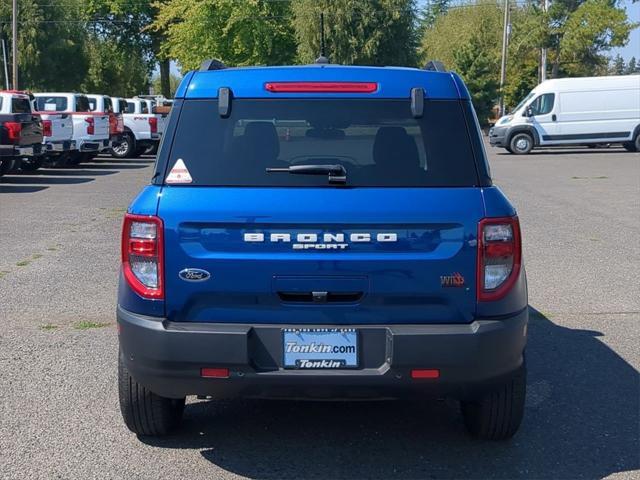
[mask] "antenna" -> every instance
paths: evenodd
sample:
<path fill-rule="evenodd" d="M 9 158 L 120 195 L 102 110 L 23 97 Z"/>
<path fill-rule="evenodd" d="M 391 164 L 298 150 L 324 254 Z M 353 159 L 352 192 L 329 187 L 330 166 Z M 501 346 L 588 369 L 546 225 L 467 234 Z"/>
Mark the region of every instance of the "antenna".
<path fill-rule="evenodd" d="M 325 55 L 325 43 L 324 20 L 324 14 L 322 11 L 320 14 L 320 55 L 315 61 L 316 64 L 328 64 L 329 62 L 328 58 Z"/>

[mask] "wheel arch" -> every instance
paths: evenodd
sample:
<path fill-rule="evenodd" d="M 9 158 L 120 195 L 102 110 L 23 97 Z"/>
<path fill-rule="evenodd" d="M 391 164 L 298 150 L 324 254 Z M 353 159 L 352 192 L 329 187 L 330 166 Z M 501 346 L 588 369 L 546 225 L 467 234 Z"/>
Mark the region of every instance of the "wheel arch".
<path fill-rule="evenodd" d="M 506 144 L 509 145 L 513 137 L 514 136 L 519 133 L 527 133 L 531 135 L 534 143 L 534 147 L 540 145 L 540 140 L 539 135 L 537 131 L 533 126 L 525 125 L 521 125 L 512 128 L 508 131 L 507 136 L 507 140 Z"/>

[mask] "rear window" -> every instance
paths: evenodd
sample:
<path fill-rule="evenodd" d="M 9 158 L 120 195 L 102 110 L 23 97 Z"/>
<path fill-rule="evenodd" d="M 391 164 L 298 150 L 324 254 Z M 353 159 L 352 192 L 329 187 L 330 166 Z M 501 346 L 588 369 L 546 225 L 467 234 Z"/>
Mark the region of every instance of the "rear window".
<path fill-rule="evenodd" d="M 235 99 L 232 104 L 231 114 L 227 119 L 219 117 L 217 100 L 188 100 L 184 102 L 168 161 L 167 174 L 178 159 L 182 159 L 190 173 L 193 185 L 226 186 L 322 186 L 329 185 L 326 175 L 297 175 L 286 173 L 265 172 L 267 167 L 283 168 L 299 165 L 342 165 L 347 171 L 347 186 L 373 187 L 378 186 L 424 187 L 429 186 L 470 186 L 479 184 L 470 140 L 461 103 L 454 100 L 425 102 L 423 118 L 413 118 L 408 100 L 294 99 Z"/>
<path fill-rule="evenodd" d="M 36 99 L 37 111 L 68 111 L 68 102 L 66 97 L 56 96 L 37 96 Z"/>
<path fill-rule="evenodd" d="M 84 96 L 85 95 L 81 95 L 76 97 L 76 112 L 87 112 L 91 111 L 90 104 L 88 97 Z"/>
<path fill-rule="evenodd" d="M 97 99 L 96 99 L 92 97 L 87 97 L 89 105 L 89 107 L 91 111 L 95 111 L 97 107 Z"/>
<path fill-rule="evenodd" d="M 30 102 L 28 98 L 24 98 L 12 97 L 11 105 L 12 107 L 12 113 L 31 113 L 31 106 Z"/>

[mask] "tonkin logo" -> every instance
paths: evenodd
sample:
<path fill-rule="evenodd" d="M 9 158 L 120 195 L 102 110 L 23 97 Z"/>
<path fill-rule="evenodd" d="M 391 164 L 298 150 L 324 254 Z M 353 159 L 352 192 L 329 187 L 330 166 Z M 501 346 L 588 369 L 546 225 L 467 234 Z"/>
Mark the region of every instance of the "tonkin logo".
<path fill-rule="evenodd" d="M 442 287 L 463 287 L 465 283 L 465 279 L 463 275 L 458 272 L 456 272 L 451 275 L 441 276 L 440 279 Z"/>
<path fill-rule="evenodd" d="M 186 268 L 179 272 L 179 277 L 183 280 L 193 282 L 204 281 L 210 279 L 210 273 L 204 270 L 195 268 Z"/>

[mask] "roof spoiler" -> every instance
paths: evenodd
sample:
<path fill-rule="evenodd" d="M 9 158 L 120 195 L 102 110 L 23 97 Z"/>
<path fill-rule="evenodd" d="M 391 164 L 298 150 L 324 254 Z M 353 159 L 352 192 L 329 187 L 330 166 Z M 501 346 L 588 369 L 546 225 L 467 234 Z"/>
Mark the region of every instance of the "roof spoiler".
<path fill-rule="evenodd" d="M 435 60 L 431 60 L 426 63 L 426 64 L 423 69 L 425 70 L 439 72 L 447 72 L 447 70 L 443 63 L 440 61 Z"/>
<path fill-rule="evenodd" d="M 204 71 L 219 70 L 227 68 L 225 64 L 221 61 L 216 59 L 209 59 L 202 62 L 201 66 L 200 71 Z"/>

